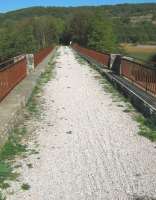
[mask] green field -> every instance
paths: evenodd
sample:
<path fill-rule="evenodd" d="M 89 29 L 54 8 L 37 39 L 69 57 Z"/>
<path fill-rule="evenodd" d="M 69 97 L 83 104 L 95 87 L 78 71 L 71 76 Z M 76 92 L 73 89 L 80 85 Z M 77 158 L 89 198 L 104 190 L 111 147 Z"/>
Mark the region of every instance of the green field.
<path fill-rule="evenodd" d="M 126 53 L 128 55 L 132 57 L 133 57 L 143 60 L 148 61 L 152 55 L 156 54 L 156 45 L 137 45 L 127 44 L 123 44 L 121 45 L 124 50 Z"/>

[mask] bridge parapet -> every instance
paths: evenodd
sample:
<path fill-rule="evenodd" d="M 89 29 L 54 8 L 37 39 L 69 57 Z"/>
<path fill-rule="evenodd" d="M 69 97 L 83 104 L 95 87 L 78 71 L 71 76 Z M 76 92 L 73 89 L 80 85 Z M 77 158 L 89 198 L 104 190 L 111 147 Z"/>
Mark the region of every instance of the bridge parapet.
<path fill-rule="evenodd" d="M 6 97 L 9 92 L 20 82 L 30 73 L 35 70 L 35 67 L 42 62 L 45 57 L 52 51 L 52 48 L 45 48 L 36 53 L 32 54 L 22 55 L 17 56 L 6 61 L 2 63 L 0 63 L 0 100 L 1 102 L 3 98 Z"/>
<path fill-rule="evenodd" d="M 88 59 L 96 61 L 101 66 L 104 68 L 109 69 L 114 73 L 117 75 L 121 76 L 126 79 L 128 79 L 131 83 L 136 85 L 141 88 L 148 93 L 149 93 L 154 96 L 156 96 L 156 67 L 151 63 L 146 63 L 140 60 L 137 60 L 134 58 L 129 57 L 120 55 L 121 54 L 112 54 L 107 52 L 103 52 L 103 53 L 92 50 L 82 47 L 77 44 L 72 44 L 72 48 L 77 51 L 82 55 L 86 57 L 88 57 Z"/>

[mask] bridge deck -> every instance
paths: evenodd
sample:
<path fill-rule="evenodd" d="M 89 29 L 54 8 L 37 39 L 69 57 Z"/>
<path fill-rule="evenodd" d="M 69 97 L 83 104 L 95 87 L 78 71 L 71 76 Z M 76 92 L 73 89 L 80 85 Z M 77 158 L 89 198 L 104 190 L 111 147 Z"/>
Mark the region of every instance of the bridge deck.
<path fill-rule="evenodd" d="M 98 73 L 89 67 L 88 64 L 80 64 L 73 53 L 69 48 L 62 47 L 59 49 L 60 55 L 57 59 L 55 77 L 45 86 L 42 99 L 44 100 L 42 117 L 42 121 L 37 122 L 37 128 L 34 133 L 35 139 L 28 144 L 30 145 L 36 141 L 39 145 L 40 150 L 38 155 L 32 155 L 22 161 L 23 163 L 21 171 L 22 173 L 21 181 L 29 183 L 31 187 L 29 191 L 24 192 L 18 190 L 18 182 L 14 186 L 16 193 L 8 198 L 11 200 L 99 200 L 115 200 L 119 199 L 124 200 L 132 199 L 145 196 L 152 197 L 156 197 L 156 152 L 155 145 L 145 138 L 137 135 L 138 125 L 132 118 L 131 114 L 124 112 L 126 105 L 122 102 L 114 102 L 111 95 L 105 91 L 98 81 L 101 77 Z M 27 169 L 26 163 L 32 163 L 33 169 Z"/>

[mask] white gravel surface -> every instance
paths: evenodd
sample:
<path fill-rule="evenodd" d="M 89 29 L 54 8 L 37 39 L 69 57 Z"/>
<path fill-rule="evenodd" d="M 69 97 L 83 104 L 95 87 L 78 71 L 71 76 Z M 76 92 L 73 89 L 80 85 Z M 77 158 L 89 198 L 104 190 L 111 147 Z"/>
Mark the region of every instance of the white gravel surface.
<path fill-rule="evenodd" d="M 137 124 L 132 118 L 130 114 L 123 112 L 123 107 L 119 107 L 116 102 L 113 102 L 111 95 L 107 93 L 99 83 L 97 79 L 98 73 L 89 67 L 88 64 L 80 64 L 71 50 L 67 47 L 59 47 L 60 56 L 57 58 L 55 78 L 48 82 L 44 88 L 43 96 L 44 104 L 43 106 L 42 121 L 38 123 L 37 128 L 34 132 L 35 138 L 33 142 L 39 143 L 39 154 L 32 155 L 20 161 L 22 164 L 20 182 L 13 185 L 14 194 L 9 195 L 9 200 L 116 200 L 139 199 L 151 199 L 156 197 L 156 151 L 155 144 L 137 134 L 138 128 Z M 21 183 L 28 183 L 30 187 L 29 191 L 22 191 L 20 188 Z M 28 162 L 32 164 L 32 169 L 27 166 Z"/>

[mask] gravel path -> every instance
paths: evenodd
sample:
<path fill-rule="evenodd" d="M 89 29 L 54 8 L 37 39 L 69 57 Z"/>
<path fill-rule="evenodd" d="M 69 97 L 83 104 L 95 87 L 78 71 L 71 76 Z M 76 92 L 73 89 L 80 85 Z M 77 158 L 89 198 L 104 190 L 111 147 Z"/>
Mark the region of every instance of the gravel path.
<path fill-rule="evenodd" d="M 156 151 L 155 144 L 137 134 L 138 128 L 136 122 L 132 120 L 130 113 L 123 112 L 123 107 L 119 107 L 116 102 L 113 102 L 111 95 L 104 91 L 96 77 L 100 75 L 88 66 L 88 64 L 80 64 L 70 49 L 66 47 L 60 47 L 59 51 L 61 55 L 57 58 L 55 78 L 48 82 L 45 87 L 43 96 L 44 104 L 44 110 L 42 114 L 42 119 L 34 133 L 36 136 L 36 140 L 39 145 L 39 154 L 30 156 L 22 161 L 21 178 L 22 182 L 28 182 L 31 187 L 28 191 L 23 191 L 16 189 L 14 194 L 9 196 L 9 200 L 113 200 L 142 199 L 152 199 L 149 197 L 156 197 Z M 33 167 L 31 169 L 27 167 L 27 163 L 31 163 Z"/>

